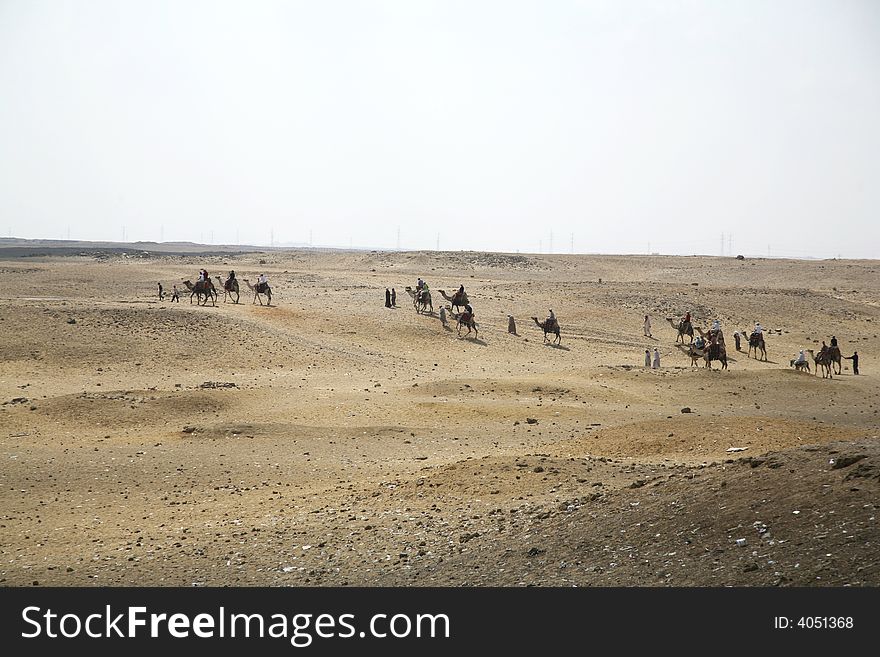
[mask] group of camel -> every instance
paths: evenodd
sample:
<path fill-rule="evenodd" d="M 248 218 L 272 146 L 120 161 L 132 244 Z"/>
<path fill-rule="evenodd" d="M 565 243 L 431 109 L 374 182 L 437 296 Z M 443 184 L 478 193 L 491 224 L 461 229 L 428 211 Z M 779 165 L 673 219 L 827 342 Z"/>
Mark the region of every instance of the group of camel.
<path fill-rule="evenodd" d="M 451 297 L 442 289 L 438 288 L 438 292 L 449 304 L 448 308 L 457 322 L 457 332 L 460 338 L 462 328 L 468 328 L 466 338 L 472 331 L 476 340 L 478 336 L 478 327 L 472 314 L 465 310 L 470 302 L 466 292 L 455 292 Z M 433 307 L 430 291 L 425 289 L 418 290 L 406 285 L 405 290 L 412 300 L 417 313 L 433 314 Z M 544 342 L 548 342 L 548 334 L 556 335 L 550 344 L 561 344 L 560 328 L 558 322 L 546 320 L 542 322 L 536 317 L 531 317 L 537 326 L 544 332 Z"/>
<path fill-rule="evenodd" d="M 723 369 L 727 369 L 727 362 L 726 349 L 723 334 L 719 329 L 716 336 L 712 331 L 704 331 L 698 327 L 694 328 L 692 323 L 668 317 L 666 319 L 677 332 L 676 343 L 680 341 L 684 346 L 684 337 L 688 336 L 690 340 L 688 354 L 691 359 L 692 366 L 696 366 L 698 360 L 703 359 L 706 367 L 711 369 L 711 361 L 718 360 L 721 364 Z M 755 359 L 759 359 L 758 351 L 761 353 L 760 360 L 767 361 L 767 351 L 763 334 L 753 332 L 749 335 L 747 356 L 751 358 L 753 351 Z M 698 332 L 704 342 L 705 346 L 701 347 L 694 346 L 694 329 Z"/>
<path fill-rule="evenodd" d="M 693 345 L 694 328 L 691 322 L 686 322 L 668 317 L 666 319 L 677 332 L 676 343 L 680 341 L 683 347 L 685 335 L 690 337 L 688 353 L 691 359 L 691 363 L 694 367 L 700 359 L 704 359 L 705 367 L 710 368 L 712 360 L 718 360 L 722 365 L 722 369 L 727 369 L 727 358 L 723 335 L 719 329 L 714 345 L 710 343 L 710 333 L 696 327 L 696 331 L 706 342 L 706 346 L 699 348 Z M 817 377 L 821 367 L 823 378 L 833 378 L 834 369 L 833 365 L 836 364 L 836 372 L 839 376 L 841 372 L 841 353 L 839 347 L 831 346 L 819 351 L 816 355 L 812 349 L 806 350 L 815 362 Z M 761 354 L 760 360 L 767 361 L 767 351 L 763 334 L 752 332 L 748 338 L 749 349 L 746 356 L 751 357 L 753 352 L 757 360 L 759 350 Z M 807 361 L 798 362 L 792 359 L 789 364 L 799 371 L 804 370 L 810 373 L 810 367 Z M 745 335 L 746 331 L 740 332 Z"/>
<path fill-rule="evenodd" d="M 190 303 L 195 295 L 197 305 L 206 305 L 209 299 L 214 306 L 219 297 L 217 289 L 209 279 L 205 281 L 197 281 L 194 285 L 189 279 L 183 282 L 187 289 L 191 292 Z M 225 284 L 219 276 L 214 276 L 218 281 L 219 286 L 224 292 L 224 304 L 229 299 L 233 299 L 233 303 L 238 304 L 240 299 L 238 279 L 233 279 Z M 261 295 L 267 295 L 267 305 L 271 306 L 272 292 L 267 283 L 264 290 L 260 291 L 260 286 L 253 286 L 246 277 L 243 279 L 250 291 L 254 293 L 253 303 L 259 302 L 263 306 Z"/>

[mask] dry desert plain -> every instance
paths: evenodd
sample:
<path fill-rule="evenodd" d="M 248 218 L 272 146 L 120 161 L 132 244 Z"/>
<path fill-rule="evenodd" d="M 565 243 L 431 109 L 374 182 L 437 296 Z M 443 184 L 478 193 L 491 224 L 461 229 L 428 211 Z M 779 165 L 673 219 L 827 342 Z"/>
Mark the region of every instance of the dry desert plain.
<path fill-rule="evenodd" d="M 194 254 L 85 247 L 66 251 L 0 249 L 0 583 L 7 586 L 132 585 L 546 585 L 551 586 L 880 585 L 880 387 L 880 261 L 749 259 L 709 257 L 519 255 L 460 252 L 355 252 L 308 250 Z M 242 280 L 267 271 L 275 294 L 271 307 L 256 305 L 245 289 L 238 304 L 199 307 L 183 294 L 179 304 L 157 299 L 156 288 L 194 277 L 201 266 L 215 276 L 234 268 Z M 439 290 L 467 286 L 479 325 L 479 339 L 461 339 L 434 316 L 418 315 L 402 288 L 426 278 L 439 308 Z M 665 319 L 690 310 L 699 326 L 720 318 L 730 353 L 729 370 L 692 368 Z M 835 334 L 845 355 L 859 351 L 861 375 L 854 377 L 850 360 L 831 381 L 789 367 L 799 348 L 815 348 Z M 732 333 L 759 321 L 769 330 L 767 363 L 733 350 Z M 530 316 L 544 317 L 553 307 L 561 323 L 561 347 L 547 346 Z M 644 349 L 659 347 L 662 369 L 644 369 Z M 399 308 L 384 308 L 384 287 L 396 287 Z M 642 336 L 643 315 L 652 317 L 654 340 Z M 518 335 L 507 334 L 507 313 L 517 320 Z"/>

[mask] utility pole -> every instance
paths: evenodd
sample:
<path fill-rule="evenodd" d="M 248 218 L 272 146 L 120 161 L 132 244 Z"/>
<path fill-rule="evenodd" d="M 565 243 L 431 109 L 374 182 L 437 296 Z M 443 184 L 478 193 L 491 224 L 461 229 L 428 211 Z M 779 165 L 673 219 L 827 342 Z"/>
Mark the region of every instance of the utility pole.
<path fill-rule="evenodd" d="M 723 258 L 724 254 L 724 234 L 722 231 L 721 236 L 721 252 L 720 254 Z"/>
<path fill-rule="evenodd" d="M 732 234 L 728 234 L 728 256 L 732 256 L 733 252 L 732 245 Z"/>
<path fill-rule="evenodd" d="M 396 248 L 399 252 L 400 248 L 400 228 L 398 225 L 397 230 L 397 235 Z"/>

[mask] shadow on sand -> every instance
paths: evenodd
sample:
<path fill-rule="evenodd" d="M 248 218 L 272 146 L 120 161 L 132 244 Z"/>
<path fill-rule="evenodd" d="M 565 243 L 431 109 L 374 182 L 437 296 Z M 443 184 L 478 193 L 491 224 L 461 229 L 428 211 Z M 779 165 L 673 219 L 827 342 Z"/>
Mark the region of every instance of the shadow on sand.
<path fill-rule="evenodd" d="M 556 344 L 549 342 L 544 342 L 543 346 L 561 350 L 566 351 L 571 351 L 569 350 L 571 349 L 566 346 L 560 344 Z"/>

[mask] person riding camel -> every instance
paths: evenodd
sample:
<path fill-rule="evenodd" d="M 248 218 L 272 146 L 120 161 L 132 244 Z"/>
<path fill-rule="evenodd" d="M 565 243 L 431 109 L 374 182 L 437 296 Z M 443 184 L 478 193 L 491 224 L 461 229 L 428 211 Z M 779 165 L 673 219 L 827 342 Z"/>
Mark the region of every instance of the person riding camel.
<path fill-rule="evenodd" d="M 224 283 L 224 287 L 227 291 L 231 291 L 233 287 L 233 283 L 235 280 L 235 274 L 234 270 L 230 270 L 228 277 Z"/>
<path fill-rule="evenodd" d="M 545 322 L 545 328 L 549 330 L 553 328 L 557 325 L 557 320 L 553 309 L 549 309 L 549 314 Z"/>
<path fill-rule="evenodd" d="M 464 299 L 465 295 L 465 291 L 462 283 L 459 288 L 456 294 L 455 293 L 454 299 L 457 303 Z"/>
<path fill-rule="evenodd" d="M 834 336 L 832 336 L 830 342 L 830 346 L 832 347 L 836 347 L 838 346 L 838 342 L 836 337 Z"/>
<path fill-rule="evenodd" d="M 465 312 L 460 319 L 464 322 L 468 322 L 472 320 L 474 315 L 473 309 L 469 303 L 465 307 Z"/>
<path fill-rule="evenodd" d="M 267 276 L 263 273 L 261 273 L 258 278 L 257 292 L 264 293 L 268 285 L 268 280 Z"/>

